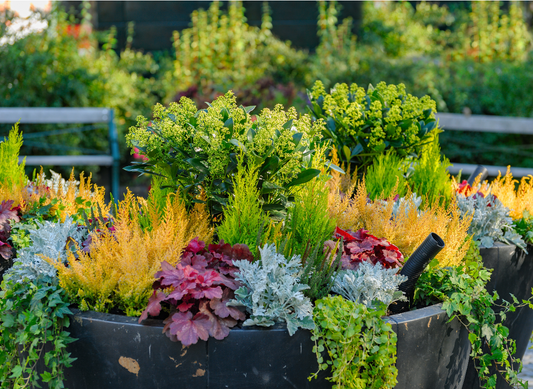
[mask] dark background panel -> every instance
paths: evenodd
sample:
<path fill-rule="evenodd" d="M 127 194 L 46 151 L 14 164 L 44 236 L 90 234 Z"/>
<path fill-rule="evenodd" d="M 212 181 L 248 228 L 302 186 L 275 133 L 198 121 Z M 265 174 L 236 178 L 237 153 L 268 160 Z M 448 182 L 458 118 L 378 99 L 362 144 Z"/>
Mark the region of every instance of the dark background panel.
<path fill-rule="evenodd" d="M 207 1 L 91 1 L 92 22 L 95 30 L 107 30 L 113 26 L 117 27 L 117 51 L 125 47 L 127 25 L 130 21 L 135 23 L 135 33 L 131 48 L 149 51 L 168 50 L 172 48 L 172 32 L 189 27 L 190 23 L 190 14 L 196 9 L 202 8 L 207 9 L 211 3 Z M 317 30 L 318 8 L 317 1 L 275 1 L 269 3 L 273 25 L 272 32 L 281 39 L 291 41 L 294 47 L 306 49 L 313 51 L 318 44 Z M 354 20 L 354 33 L 358 30 L 362 17 L 362 2 L 339 1 L 342 7 L 339 19 L 351 16 Z M 243 4 L 246 10 L 246 16 L 250 25 L 261 25 L 262 2 L 244 1 Z M 81 1 L 77 1 L 62 1 L 63 6 L 77 15 Z M 220 2 L 223 8 L 227 7 L 228 2 Z"/>

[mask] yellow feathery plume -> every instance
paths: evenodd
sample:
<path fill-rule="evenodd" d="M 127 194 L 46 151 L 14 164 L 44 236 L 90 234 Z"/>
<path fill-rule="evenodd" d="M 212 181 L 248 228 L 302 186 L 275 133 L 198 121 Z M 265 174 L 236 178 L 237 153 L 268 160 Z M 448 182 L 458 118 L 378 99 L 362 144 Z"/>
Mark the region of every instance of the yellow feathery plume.
<path fill-rule="evenodd" d="M 409 257 L 432 231 L 442 237 L 446 244 L 445 248 L 437 255 L 438 267 L 451 266 L 460 264 L 467 252 L 471 238 L 467 233 L 472 218 L 461 218 L 454 201 L 447 210 L 444 206 L 434 203 L 422 212 L 418 211 L 409 191 L 395 216 L 393 212 L 394 200 L 369 202 L 364 179 L 356 186 L 352 186 L 342 197 L 339 184 L 329 192 L 329 208 L 330 216 L 335 219 L 339 228 L 357 230 L 363 228 L 378 237 L 387 239 L 391 243 L 397 246 L 405 256 Z"/>
<path fill-rule="evenodd" d="M 495 195 L 502 202 L 504 206 L 510 209 L 510 216 L 515 220 L 523 217 L 524 210 L 528 212 L 533 215 L 533 176 L 522 177 L 520 181 L 514 179 L 509 166 L 508 166 L 506 174 L 502 177 L 501 172 L 497 177 L 484 192 L 484 194 L 491 193 Z"/>
<path fill-rule="evenodd" d="M 92 242 L 90 246 L 90 255 L 78 248 L 77 252 L 69 254 L 68 267 L 54 260 L 46 259 L 56 267 L 60 284 L 67 292 L 73 301 L 79 302 L 81 308 L 106 312 L 113 308 L 118 308 L 131 316 L 137 316 L 144 310 L 151 294 L 155 273 L 160 269 L 161 261 L 166 261 L 174 265 L 179 261 L 182 251 L 193 238 L 197 237 L 207 243 L 212 240 L 213 230 L 210 226 L 208 214 L 203 204 L 197 204 L 192 212 L 188 214 L 184 204 L 176 194 L 166 195 L 166 202 L 162 214 L 157 208 L 157 203 L 137 198 L 129 190 L 117 207 L 117 212 L 112 231 L 101 225 L 102 234 L 92 233 Z M 142 228 L 139 216 L 141 214 L 149 216 L 150 228 Z"/>

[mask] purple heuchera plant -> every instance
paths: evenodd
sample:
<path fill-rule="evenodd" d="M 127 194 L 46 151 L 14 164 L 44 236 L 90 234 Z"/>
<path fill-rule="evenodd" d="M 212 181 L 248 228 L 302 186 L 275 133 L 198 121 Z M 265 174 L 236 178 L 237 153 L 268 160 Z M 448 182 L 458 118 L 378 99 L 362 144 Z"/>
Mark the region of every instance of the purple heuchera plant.
<path fill-rule="evenodd" d="M 357 270 L 360 263 L 365 261 L 373 264 L 380 263 L 384 269 L 403 267 L 404 257 L 397 247 L 383 238 L 378 238 L 368 233 L 368 231 L 363 229 L 354 232 L 350 230 L 343 230 L 337 227 L 334 233 L 334 239 L 343 239 L 343 243 L 341 261 L 343 270 Z M 335 249 L 336 241 L 325 241 L 325 248 Z"/>
<path fill-rule="evenodd" d="M 238 309 L 226 306 L 227 302 L 234 298 L 234 291 L 241 285 L 233 278 L 238 269 L 233 264 L 233 260 L 253 260 L 253 256 L 247 245 L 237 244 L 232 246 L 222 241 L 218 244 L 211 244 L 205 249 L 205 243 L 195 238 L 189 244 L 182 255 L 181 260 L 175 267 L 165 261 L 161 263 L 162 270 L 155 274 L 154 291 L 149 300 L 147 307 L 139 319 L 139 323 L 149 316 L 159 316 L 162 307 L 161 302 L 170 305 L 170 316 L 163 321 L 165 325 L 163 331 L 173 342 L 178 340 L 185 346 L 197 343 L 198 339 L 207 340 L 210 335 L 219 341 L 229 335 L 229 330 L 237 324 L 238 320 L 244 320 L 246 315 Z"/>
<path fill-rule="evenodd" d="M 14 200 L 4 201 L 0 204 L 0 256 L 6 260 L 10 259 L 13 254 L 12 246 L 6 241 L 10 238 L 11 228 L 10 221 L 19 222 L 20 220 L 19 215 L 20 207 L 13 207 Z"/>

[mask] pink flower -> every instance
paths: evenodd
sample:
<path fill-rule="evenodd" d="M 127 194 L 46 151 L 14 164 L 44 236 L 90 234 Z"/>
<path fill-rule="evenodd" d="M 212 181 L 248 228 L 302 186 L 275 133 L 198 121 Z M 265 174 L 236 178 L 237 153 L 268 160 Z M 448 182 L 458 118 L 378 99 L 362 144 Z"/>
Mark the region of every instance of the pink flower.
<path fill-rule="evenodd" d="M 133 155 L 134 159 L 145 161 L 148 161 L 148 157 L 147 157 L 144 155 L 140 154 L 140 150 L 138 148 L 134 148 L 134 153 Z"/>

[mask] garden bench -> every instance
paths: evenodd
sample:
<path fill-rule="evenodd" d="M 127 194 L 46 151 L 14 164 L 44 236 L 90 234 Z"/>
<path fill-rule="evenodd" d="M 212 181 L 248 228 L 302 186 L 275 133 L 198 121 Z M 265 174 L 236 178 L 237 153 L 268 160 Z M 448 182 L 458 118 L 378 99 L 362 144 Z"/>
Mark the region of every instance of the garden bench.
<path fill-rule="evenodd" d="M 444 113 L 439 113 L 435 115 L 439 122 L 439 127 L 447 131 L 461 131 L 488 132 L 529 135 L 533 135 L 533 118 L 508 117 L 481 115 L 471 115 Z M 454 164 L 448 169 L 451 174 L 456 174 L 462 171 L 464 175 L 473 173 L 477 165 L 471 164 L 452 163 Z M 533 175 L 533 168 L 517 167 L 512 166 L 511 169 L 513 176 L 518 177 Z M 490 176 L 496 176 L 501 172 L 504 176 L 508 168 L 505 166 L 490 166 L 484 165 L 487 169 Z"/>
<path fill-rule="evenodd" d="M 108 126 L 109 145 L 108 152 L 104 154 L 98 150 L 82 149 L 86 153 L 91 153 L 91 155 L 51 155 L 21 156 L 20 159 L 26 158 L 26 165 L 33 166 L 47 165 L 66 166 L 94 165 L 99 166 L 107 166 L 111 168 L 111 192 L 116 199 L 119 195 L 119 164 L 120 156 L 118 146 L 118 136 L 114 121 L 114 109 L 104 108 L 25 108 L 0 108 L 0 123 L 13 124 L 17 122 L 24 124 L 86 124 L 82 127 L 70 128 L 24 134 L 24 143 L 36 147 L 43 147 L 44 141 L 34 141 L 34 139 L 68 133 L 79 133 L 99 128 L 103 125 Z M 68 145 L 53 145 L 54 148 L 68 151 L 73 150 L 80 151 L 81 149 Z"/>

